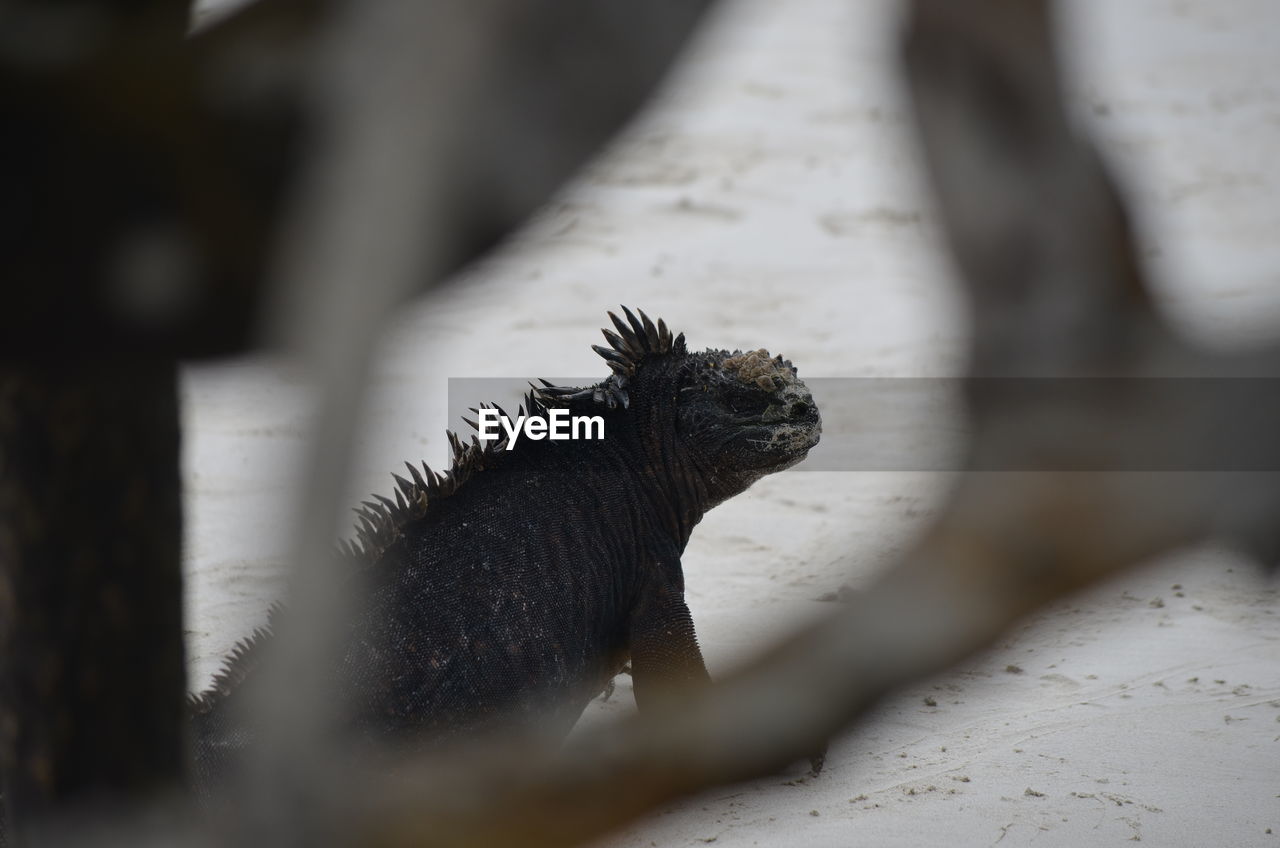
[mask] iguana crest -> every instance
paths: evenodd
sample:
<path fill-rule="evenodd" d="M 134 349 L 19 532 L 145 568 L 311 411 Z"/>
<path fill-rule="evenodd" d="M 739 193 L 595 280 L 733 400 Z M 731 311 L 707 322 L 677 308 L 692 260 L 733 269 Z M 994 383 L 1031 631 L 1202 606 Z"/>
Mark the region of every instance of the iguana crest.
<path fill-rule="evenodd" d="M 431 504 L 452 494 L 475 474 L 499 463 L 506 453 L 507 437 L 482 442 L 474 433 L 469 443 L 453 431 L 445 432 L 452 450 L 451 467 L 436 473 L 423 461 L 421 473 L 413 464 L 405 462 L 409 477 L 392 473 L 396 486 L 393 498 L 376 494 L 354 509 L 358 518 L 354 539 L 338 542 L 339 551 L 359 564 L 374 563 L 399 536 L 406 525 L 425 516 Z M 556 386 L 543 379 L 527 393 L 516 415 L 544 415 L 549 407 L 565 407 L 586 398 L 609 409 L 629 407 L 628 382 L 649 358 L 671 354 L 680 355 L 688 353 L 683 333 L 674 336 L 661 318 L 656 324 L 641 310 L 634 313 L 624 305 L 625 322 L 612 312 L 607 313 L 618 332 L 601 329 L 610 346 L 591 345 L 614 372 L 600 383 L 585 388 Z M 470 409 L 474 413 L 483 408 L 494 409 L 507 418 L 506 412 L 494 403 Z M 462 419 L 474 429 L 479 429 L 473 419 Z"/>

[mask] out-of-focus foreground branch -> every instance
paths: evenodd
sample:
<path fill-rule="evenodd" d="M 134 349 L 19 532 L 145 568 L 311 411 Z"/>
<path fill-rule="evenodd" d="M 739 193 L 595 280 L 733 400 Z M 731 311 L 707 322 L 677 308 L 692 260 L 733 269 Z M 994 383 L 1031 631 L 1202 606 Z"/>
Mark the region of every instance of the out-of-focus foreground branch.
<path fill-rule="evenodd" d="M 467 766 L 407 768 L 369 803 L 343 809 L 349 835 L 373 845 L 557 845 L 583 842 L 680 794 L 764 774 L 802 757 L 896 687 L 942 669 L 988 645 L 1012 623 L 1036 607 L 1147 558 L 1211 536 L 1240 545 L 1262 557 L 1274 556 L 1280 496 L 1274 440 L 1280 418 L 1274 401 L 1246 395 L 1211 404 L 1176 378 L 1270 377 L 1280 368 L 1275 351 L 1232 357 L 1201 351 L 1174 335 L 1151 308 L 1123 203 L 1097 153 L 1068 119 L 1055 59 L 1050 4 L 1041 0 L 917 0 L 912 6 L 903 49 L 925 157 L 974 318 L 970 402 L 975 428 L 970 464 L 941 517 L 910 552 L 852 605 L 775 648 L 706 693 L 593 734 L 557 763 L 515 761 L 496 752 Z M 1126 461 L 1133 456 L 1157 457 L 1149 466 Z"/>

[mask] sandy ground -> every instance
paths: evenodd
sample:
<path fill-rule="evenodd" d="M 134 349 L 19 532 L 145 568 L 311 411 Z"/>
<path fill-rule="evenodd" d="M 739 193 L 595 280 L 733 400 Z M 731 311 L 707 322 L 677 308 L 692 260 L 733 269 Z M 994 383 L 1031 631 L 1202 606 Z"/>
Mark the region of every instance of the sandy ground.
<path fill-rule="evenodd" d="M 896 3 L 748 0 L 723 6 L 657 106 L 504 250 L 439 299 L 407 308 L 389 331 L 373 380 L 352 498 L 385 490 L 403 458 L 444 464 L 449 378 L 563 376 L 600 379 L 607 371 L 590 349 L 606 310 L 624 302 L 663 317 L 698 347 L 766 347 L 794 359 L 804 377 L 945 376 L 958 373 L 966 328 L 921 188 L 893 67 Z M 1280 845 L 1280 597 L 1253 566 L 1218 549 L 1200 549 L 1147 567 L 1034 616 L 991 652 L 894 698 L 834 744 L 822 777 L 804 781 L 802 768 L 671 806 L 601 843 L 608 846 L 753 845 L 1109 845 L 1137 839 L 1159 845 Z M 1161 279 L 1160 306 L 1187 332 L 1216 347 L 1249 345 L 1280 331 L 1280 60 L 1280 7 L 1271 0 L 1091 0 L 1071 3 L 1067 45 L 1079 114 L 1098 134 L 1139 204 L 1145 258 Z M 893 561 L 946 495 L 948 473 L 822 471 L 822 445 L 806 465 L 764 481 L 707 516 L 685 554 L 689 599 L 713 674 L 824 606 L 815 599 L 845 583 L 856 589 Z M 185 376 L 190 648 L 194 686 L 203 684 L 231 643 L 257 623 L 278 589 L 292 481 L 308 423 L 306 388 L 279 362 L 259 358 L 188 369 Z M 592 723 L 633 708 L 625 677 L 613 699 L 588 711 Z M 851 428 L 857 411 L 825 409 L 827 432 Z"/>

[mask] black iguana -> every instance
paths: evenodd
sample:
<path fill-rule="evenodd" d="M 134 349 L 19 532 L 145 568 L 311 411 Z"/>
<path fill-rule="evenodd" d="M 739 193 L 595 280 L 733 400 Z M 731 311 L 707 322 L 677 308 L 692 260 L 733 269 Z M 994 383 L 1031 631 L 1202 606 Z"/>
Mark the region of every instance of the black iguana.
<path fill-rule="evenodd" d="M 683 336 L 623 307 L 626 321 L 609 312 L 616 332 L 604 330 L 609 347 L 593 346 L 614 372 L 606 380 L 583 389 L 544 385 L 529 394 L 522 412 L 541 416 L 556 408 L 604 419 L 604 439 L 567 441 L 521 439 L 506 451 L 506 439 L 465 445 L 450 432 L 454 465 L 443 475 L 409 466 L 409 477 L 398 477 L 395 497 L 365 502 L 355 543 L 341 546 L 359 566 L 352 575 L 359 603 L 334 670 L 343 724 L 361 738 L 410 740 L 540 722 L 566 734 L 587 705 L 629 660 L 640 709 L 666 687 L 708 680 L 685 597 L 680 555 L 705 512 L 765 475 L 797 464 L 818 441 L 821 421 L 811 396 L 790 362 L 761 350 L 688 352 Z M 250 737 L 235 717 L 234 704 L 246 678 L 257 671 L 268 628 L 237 646 L 209 690 L 190 699 L 198 779 L 220 779 Z"/>

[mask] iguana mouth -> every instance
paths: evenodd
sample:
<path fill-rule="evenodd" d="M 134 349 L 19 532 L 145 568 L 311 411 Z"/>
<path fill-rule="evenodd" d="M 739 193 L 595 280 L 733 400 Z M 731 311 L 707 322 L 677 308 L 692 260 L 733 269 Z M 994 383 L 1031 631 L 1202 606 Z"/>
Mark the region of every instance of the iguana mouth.
<path fill-rule="evenodd" d="M 821 429 L 820 422 L 809 423 L 784 423 L 752 428 L 743 436 L 747 441 L 753 444 L 761 455 L 761 467 L 780 469 L 794 465 L 806 457 L 810 449 L 817 445 L 820 440 Z"/>

